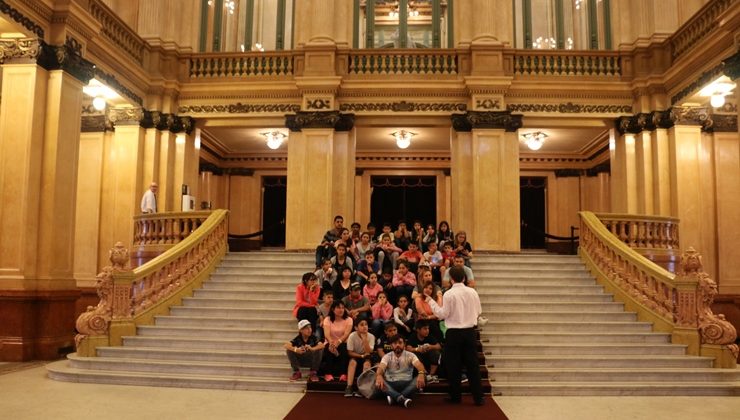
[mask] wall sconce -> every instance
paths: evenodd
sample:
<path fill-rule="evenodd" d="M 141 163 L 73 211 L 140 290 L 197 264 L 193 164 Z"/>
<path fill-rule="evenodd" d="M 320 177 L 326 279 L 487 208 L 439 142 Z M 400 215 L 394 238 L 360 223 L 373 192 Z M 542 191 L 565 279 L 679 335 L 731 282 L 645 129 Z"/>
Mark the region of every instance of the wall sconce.
<path fill-rule="evenodd" d="M 106 107 L 106 99 L 101 96 L 97 96 L 93 99 L 92 104 L 95 110 L 101 111 L 105 109 Z"/>
<path fill-rule="evenodd" d="M 535 151 L 540 149 L 544 143 L 545 139 L 548 137 L 545 133 L 539 132 L 534 132 L 530 133 L 522 134 L 522 138 L 529 149 Z"/>
<path fill-rule="evenodd" d="M 279 148 L 282 144 L 286 137 L 286 135 L 278 131 L 270 131 L 272 132 L 259 133 L 265 137 L 267 146 L 271 149 L 275 150 Z"/>
<path fill-rule="evenodd" d="M 709 84 L 699 92 L 699 96 L 710 97 L 710 105 L 714 108 L 722 107 L 725 103 L 725 96 L 729 95 L 736 86 L 733 82 L 722 80 L 726 78 L 724 76 Z"/>
<path fill-rule="evenodd" d="M 405 130 L 401 130 L 390 134 L 396 139 L 396 143 L 399 148 L 404 149 L 408 148 L 410 146 L 412 137 L 416 135 L 416 133 L 410 132 Z"/>

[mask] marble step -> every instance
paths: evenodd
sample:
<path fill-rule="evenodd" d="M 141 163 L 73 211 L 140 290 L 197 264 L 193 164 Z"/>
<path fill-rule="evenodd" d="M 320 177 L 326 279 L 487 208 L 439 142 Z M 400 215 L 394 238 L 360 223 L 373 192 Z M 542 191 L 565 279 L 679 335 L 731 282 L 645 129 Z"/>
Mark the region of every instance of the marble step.
<path fill-rule="evenodd" d="M 484 343 L 484 352 L 488 355 L 610 355 L 685 355 L 687 346 L 683 345 L 652 343 L 638 343 L 634 344 L 618 343 L 570 343 L 564 344 L 548 343 L 547 345 L 517 344 L 501 344 L 491 345 Z"/>
<path fill-rule="evenodd" d="M 230 327 L 239 328 L 249 328 L 257 325 L 264 329 L 281 327 L 286 328 L 295 325 L 296 321 L 292 318 L 290 313 L 283 313 L 282 318 L 273 318 L 261 317 L 260 314 L 252 314 L 252 316 L 244 317 L 229 316 L 225 317 L 187 316 L 155 316 L 155 325 L 164 327 L 169 326 L 194 327 L 203 327 L 226 328 Z"/>
<path fill-rule="evenodd" d="M 282 306 L 274 306 L 267 308 L 243 307 L 242 308 L 226 307 L 222 306 L 218 307 L 196 307 L 190 306 L 172 307 L 170 310 L 170 315 L 176 317 L 192 317 L 196 316 L 234 318 L 247 318 L 251 315 L 254 316 L 259 315 L 269 319 L 284 319 L 286 314 L 290 314 L 294 305 L 290 303 Z"/>
<path fill-rule="evenodd" d="M 496 263 L 500 264 L 505 263 L 530 262 L 557 263 L 580 263 L 581 261 L 577 255 L 559 255 L 543 253 L 531 254 L 522 253 L 518 254 L 474 254 L 473 263 Z"/>
<path fill-rule="evenodd" d="M 179 360 L 226 362 L 237 363 L 247 363 L 255 358 L 253 351 L 269 353 L 268 359 L 278 360 L 277 353 L 283 358 L 282 363 L 287 361 L 282 345 L 288 340 L 256 340 L 242 341 L 239 348 L 229 349 L 220 348 L 166 347 L 157 347 L 155 345 L 182 344 L 173 340 L 165 341 L 160 339 L 158 343 L 148 338 L 144 340 L 138 340 L 138 344 L 145 344 L 140 346 L 132 346 L 128 340 L 124 346 L 118 347 L 102 347 L 97 349 L 98 356 L 103 357 L 146 359 Z M 199 344 L 189 340 L 187 344 Z"/>
<path fill-rule="evenodd" d="M 234 278 L 226 279 L 214 279 L 203 283 L 203 290 L 233 290 L 250 291 L 267 290 L 282 291 L 286 293 L 294 293 L 298 283 L 291 279 L 266 279 L 262 277 L 256 277 L 249 279 L 238 279 Z"/>
<path fill-rule="evenodd" d="M 496 311 L 506 312 L 535 310 L 544 311 L 562 312 L 570 310 L 580 312 L 594 312 L 619 313 L 624 310 L 624 304 L 615 302 L 591 303 L 567 302 L 536 302 L 506 303 L 500 303 L 482 302 L 482 307 L 484 312 L 489 313 Z"/>
<path fill-rule="evenodd" d="M 652 324 L 645 322 L 610 322 L 606 321 L 596 322 L 576 322 L 578 321 L 558 322 L 534 321 L 530 322 L 524 321 L 500 321 L 492 318 L 484 328 L 484 331 L 505 332 L 513 332 L 513 333 L 526 331 L 532 333 L 598 333 L 606 331 L 615 333 L 620 332 L 628 332 L 635 333 L 642 332 L 647 333 L 652 331 Z"/>
<path fill-rule="evenodd" d="M 521 286 L 536 285 L 545 286 L 549 285 L 562 286 L 593 286 L 597 285 L 596 281 L 592 278 L 566 278 L 564 277 L 555 279 L 553 278 L 533 277 L 527 278 L 512 278 L 488 277 L 480 276 L 476 273 L 475 277 L 477 290 L 484 290 L 489 286 L 495 286 L 499 287 L 512 285 L 513 286 Z"/>
<path fill-rule="evenodd" d="M 295 301 L 293 296 L 286 296 L 276 299 L 266 299 L 259 296 L 253 296 L 249 298 L 241 299 L 217 298 L 187 297 L 183 298 L 183 307 L 210 307 L 243 308 L 253 308 L 257 309 L 272 308 L 293 308 Z"/>
<path fill-rule="evenodd" d="M 162 373 L 169 374 L 200 375 L 230 377 L 259 376 L 257 377 L 288 379 L 292 371 L 287 361 L 287 357 L 283 356 L 281 363 L 267 363 L 260 359 L 257 363 L 190 360 L 163 360 L 127 358 L 93 357 L 78 357 L 74 354 L 67 356 L 72 368 L 113 371 Z"/>
<path fill-rule="evenodd" d="M 494 311 L 486 311 L 486 315 L 490 321 L 504 322 L 509 321 L 514 322 L 525 321 L 530 322 L 534 321 L 549 322 L 557 322 L 561 321 L 566 322 L 598 322 L 602 321 L 621 322 L 637 321 L 637 314 L 632 312 L 605 312 L 563 311 L 559 312 L 553 311 L 504 311 L 496 310 Z"/>
<path fill-rule="evenodd" d="M 298 270 L 311 271 L 314 267 L 314 261 L 289 259 L 277 262 L 278 261 L 251 259 L 223 259 L 219 267 L 241 267 L 247 269 L 260 269 L 269 268 L 282 269 L 294 271 Z"/>
<path fill-rule="evenodd" d="M 487 365 L 499 368 L 623 368 L 627 367 L 652 368 L 668 367 L 681 368 L 711 368 L 713 361 L 711 357 L 659 355 L 574 355 L 567 356 L 559 355 L 492 355 L 486 358 Z"/>
<path fill-rule="evenodd" d="M 519 278 L 532 278 L 536 277 L 543 278 L 551 278 L 555 279 L 562 278 L 593 278 L 591 274 L 584 269 L 560 270 L 551 270 L 547 269 L 537 270 L 520 268 L 522 269 L 507 267 L 496 269 L 484 269 L 473 266 L 473 272 L 476 278 L 480 277 Z"/>
<path fill-rule="evenodd" d="M 670 334 L 649 332 L 637 333 L 618 333 L 605 330 L 598 332 L 585 333 L 563 332 L 536 332 L 528 331 L 520 332 L 516 331 L 512 332 L 503 332 L 490 328 L 486 325 L 481 333 L 481 339 L 492 345 L 505 344 L 528 345 L 541 345 L 539 346 L 558 344 L 601 344 L 612 343 L 616 344 L 637 343 L 661 343 L 665 344 L 670 342 Z"/>
<path fill-rule="evenodd" d="M 193 327 L 195 326 L 141 326 L 137 327 L 138 334 L 142 336 L 199 337 L 204 338 L 219 339 L 226 338 L 247 340 L 253 338 L 281 338 L 285 339 L 294 337 L 296 333 L 294 323 L 291 319 L 280 326 L 279 328 L 273 327 L 264 327 L 259 324 L 241 328 Z"/>
<path fill-rule="evenodd" d="M 517 290 L 507 290 L 494 293 L 480 293 L 481 303 L 486 304 L 507 303 L 516 304 L 520 303 L 525 304 L 531 304 L 535 302 L 564 303 L 613 303 L 614 301 L 612 294 L 602 293 L 570 293 L 566 294 L 554 292 L 531 291 Z"/>
<path fill-rule="evenodd" d="M 255 336 L 243 338 L 209 337 L 179 335 L 163 336 L 144 336 L 140 335 L 124 337 L 124 347 L 106 348 L 107 349 L 128 349 L 151 348 L 161 348 L 172 350 L 200 352 L 206 351 L 210 352 L 219 351 L 241 353 L 239 361 L 248 361 L 255 360 L 255 354 L 259 355 L 266 354 L 270 358 L 276 360 L 281 357 L 285 360 L 285 353 L 271 345 L 277 342 L 284 343 L 294 336 L 289 331 L 275 333 L 271 336 Z M 271 343 L 265 348 L 254 348 L 265 343 Z M 219 358 L 218 353 L 213 356 Z"/>
<path fill-rule="evenodd" d="M 271 267 L 268 265 L 264 265 L 260 268 L 231 267 L 229 266 L 220 266 L 214 271 L 212 275 L 234 274 L 249 277 L 253 277 L 257 276 L 270 278 L 291 276 L 296 278 L 299 282 L 304 273 L 315 271 L 309 266 L 301 268 L 291 268 L 287 269 L 282 267 Z"/>
<path fill-rule="evenodd" d="M 293 288 L 291 291 L 283 290 L 275 290 L 274 287 L 265 286 L 248 291 L 229 290 L 203 289 L 195 290 L 193 296 L 199 298 L 221 298 L 244 299 L 274 299 L 283 298 L 287 295 L 291 295 L 296 292 Z"/>
<path fill-rule="evenodd" d="M 223 389 L 284 392 L 303 392 L 307 384 L 303 381 L 292 382 L 286 379 L 253 376 L 237 377 L 230 377 L 199 375 L 169 374 L 140 372 L 121 372 L 101 370 L 80 369 L 71 367 L 66 359 L 46 365 L 48 374 L 51 379 L 70 382 L 108 384 L 147 386 L 159 386 L 185 388 Z"/>
<path fill-rule="evenodd" d="M 492 382 L 494 391 L 506 396 L 640 396 L 738 396 L 738 386 L 724 382 L 640 382 L 628 381 L 626 382 L 551 382 L 547 383 L 539 382 Z"/>
<path fill-rule="evenodd" d="M 251 252 L 237 253 L 229 252 L 224 259 L 226 261 L 241 261 L 245 260 L 252 261 L 267 261 L 271 262 L 278 261 L 300 261 L 312 265 L 315 263 L 315 258 L 314 253 L 279 252 Z"/>
<path fill-rule="evenodd" d="M 544 294 L 553 294 L 568 295 L 575 294 L 597 294 L 604 293 L 603 287 L 595 284 L 580 286 L 558 285 L 555 281 L 550 284 L 513 284 L 502 286 L 497 284 L 489 285 L 483 285 L 478 292 L 482 300 L 484 295 L 496 295 L 508 293 Z"/>
<path fill-rule="evenodd" d="M 652 368 L 557 368 L 503 368 L 489 369 L 497 383 L 526 382 L 632 382 L 718 382 L 736 381 L 740 380 L 740 376 L 736 370 L 705 368 Z"/>

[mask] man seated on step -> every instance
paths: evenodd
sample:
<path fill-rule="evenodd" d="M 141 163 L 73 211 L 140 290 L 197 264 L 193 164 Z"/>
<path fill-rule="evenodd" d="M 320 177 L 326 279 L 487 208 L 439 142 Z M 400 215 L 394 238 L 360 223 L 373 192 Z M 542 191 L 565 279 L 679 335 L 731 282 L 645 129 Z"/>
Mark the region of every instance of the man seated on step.
<path fill-rule="evenodd" d="M 323 259 L 328 259 L 335 255 L 336 251 L 334 246 L 336 241 L 340 239 L 343 228 L 343 218 L 340 214 L 334 217 L 334 228 L 326 232 L 320 244 L 316 249 L 315 258 L 315 264 L 317 268 L 319 268 Z"/>
<path fill-rule="evenodd" d="M 405 340 L 402 336 L 396 335 L 389 340 L 392 348 L 392 352 L 386 354 L 381 360 L 378 366 L 376 377 L 376 383 L 377 389 L 383 392 L 386 396 L 387 401 L 390 406 L 396 403 L 407 408 L 411 406 L 411 397 L 419 390 L 424 389 L 426 371 L 423 364 L 414 353 L 405 350 L 406 347 Z M 415 378 L 413 372 L 415 367 L 419 374 Z"/>
<path fill-rule="evenodd" d="M 317 373 L 321 363 L 324 346 L 324 342 L 318 342 L 317 338 L 312 333 L 311 322 L 305 319 L 298 321 L 298 326 L 299 334 L 292 340 L 284 345 L 285 349 L 293 371 L 290 381 L 299 380 L 302 376 L 300 369 L 301 366 L 310 368 L 309 380 L 316 383 L 319 379 Z"/>
<path fill-rule="evenodd" d="M 371 320 L 371 306 L 367 297 L 363 296 L 361 293 L 361 287 L 359 282 L 353 282 L 350 286 L 350 294 L 342 299 L 346 309 L 355 322 L 360 319 Z"/>
<path fill-rule="evenodd" d="M 415 325 L 415 333 L 410 335 L 407 342 L 406 350 L 414 353 L 421 361 L 426 369 L 429 373 L 426 378 L 427 383 L 435 383 L 439 382 L 437 374 L 442 346 L 430 333 L 430 328 L 429 321 L 423 320 L 418 320 Z"/>

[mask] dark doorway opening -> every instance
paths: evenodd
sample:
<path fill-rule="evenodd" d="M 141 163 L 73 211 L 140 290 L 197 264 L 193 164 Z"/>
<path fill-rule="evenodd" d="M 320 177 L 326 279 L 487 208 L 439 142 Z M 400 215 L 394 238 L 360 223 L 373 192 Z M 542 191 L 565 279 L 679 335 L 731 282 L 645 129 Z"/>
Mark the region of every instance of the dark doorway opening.
<path fill-rule="evenodd" d="M 547 177 L 520 177 L 520 209 L 521 231 L 521 249 L 545 249 L 545 237 L 546 199 Z"/>
<path fill-rule="evenodd" d="M 282 176 L 262 177 L 263 197 L 262 220 L 262 247 L 285 247 L 285 220 L 287 200 L 287 177 Z"/>
<path fill-rule="evenodd" d="M 432 176 L 372 176 L 371 181 L 372 192 L 371 197 L 371 222 L 375 224 L 379 233 L 382 229 L 382 224 L 386 222 L 391 223 L 395 230 L 399 220 L 406 221 L 410 230 L 414 220 L 418 219 L 424 224 L 436 224 L 436 177 Z"/>

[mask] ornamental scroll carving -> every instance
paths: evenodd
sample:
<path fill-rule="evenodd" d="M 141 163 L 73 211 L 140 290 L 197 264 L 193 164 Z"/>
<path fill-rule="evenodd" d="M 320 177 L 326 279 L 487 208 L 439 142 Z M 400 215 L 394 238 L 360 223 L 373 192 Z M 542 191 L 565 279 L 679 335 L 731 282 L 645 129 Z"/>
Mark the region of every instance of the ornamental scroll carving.
<path fill-rule="evenodd" d="M 703 269 L 702 259 L 700 254 L 691 246 L 681 257 L 681 267 L 679 273 L 680 277 L 695 279 L 698 283 L 696 300 L 698 323 L 701 342 L 705 344 L 712 344 L 726 346 L 737 359 L 739 351 L 738 345 L 734 344 L 737 337 L 737 332 L 733 325 L 725 320 L 724 314 L 714 314 L 710 307 L 717 293 L 717 285 Z"/>
<path fill-rule="evenodd" d="M 89 306 L 85 312 L 79 316 L 76 322 L 76 327 L 78 334 L 74 337 L 77 347 L 83 339 L 89 336 L 100 335 L 105 335 L 108 331 L 112 315 L 112 311 L 114 288 L 114 284 L 113 273 L 126 271 L 129 260 L 129 252 L 120 241 L 109 251 L 109 257 L 112 265 L 104 267 L 102 271 L 96 277 L 96 287 L 98 296 L 100 300 L 96 307 Z"/>
<path fill-rule="evenodd" d="M 24 38 L 22 39 L 4 39 L 0 40 L 0 64 L 6 61 L 16 59 L 25 59 L 34 60 L 38 57 L 41 45 L 38 39 Z"/>

